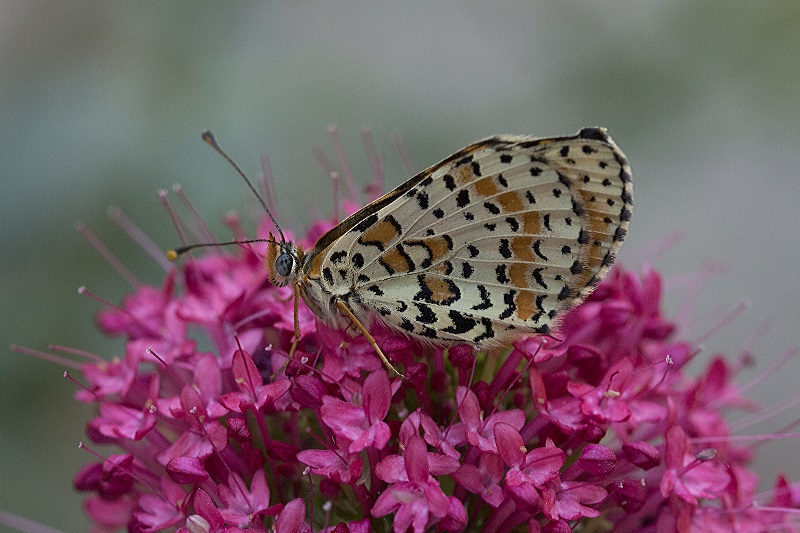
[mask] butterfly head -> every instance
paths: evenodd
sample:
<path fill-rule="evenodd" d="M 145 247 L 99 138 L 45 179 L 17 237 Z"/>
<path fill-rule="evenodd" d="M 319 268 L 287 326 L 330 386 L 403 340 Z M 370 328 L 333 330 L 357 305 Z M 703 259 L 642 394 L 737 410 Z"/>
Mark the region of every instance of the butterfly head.
<path fill-rule="evenodd" d="M 281 287 L 286 285 L 298 277 L 301 252 L 295 244 L 291 242 L 279 242 L 274 240 L 271 233 L 270 238 L 265 259 L 270 276 L 270 281 L 275 285 Z"/>

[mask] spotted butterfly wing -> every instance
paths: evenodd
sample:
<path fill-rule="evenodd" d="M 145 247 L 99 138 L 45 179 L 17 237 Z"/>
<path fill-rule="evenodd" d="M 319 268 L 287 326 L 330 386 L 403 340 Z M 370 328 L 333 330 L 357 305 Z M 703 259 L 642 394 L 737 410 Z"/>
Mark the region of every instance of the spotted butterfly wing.
<path fill-rule="evenodd" d="M 625 156 L 602 128 L 585 128 L 575 136 L 552 138 L 497 136 L 474 143 L 414 177 L 381 198 L 361 209 L 319 239 L 314 249 L 301 256 L 299 291 L 316 315 L 331 323 L 343 325 L 336 301 L 343 302 L 364 325 L 376 318 L 398 331 L 437 343 L 471 342 L 483 348 L 498 345 L 521 335 L 547 332 L 558 313 L 582 301 L 610 267 L 626 233 L 632 210 L 631 172 Z"/>

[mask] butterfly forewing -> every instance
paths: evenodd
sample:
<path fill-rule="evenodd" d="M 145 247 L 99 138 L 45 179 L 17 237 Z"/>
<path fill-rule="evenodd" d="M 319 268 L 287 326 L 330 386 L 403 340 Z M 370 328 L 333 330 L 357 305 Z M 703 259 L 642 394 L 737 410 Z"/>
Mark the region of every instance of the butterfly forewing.
<path fill-rule="evenodd" d="M 415 177 L 347 220 L 349 229 L 340 228 L 335 240 L 323 237 L 312 255 L 317 256 L 318 282 L 330 293 L 345 300 L 358 317 L 378 316 L 390 327 L 434 341 L 476 343 L 487 347 L 524 333 L 546 332 L 558 312 L 571 306 L 587 295 L 613 262 L 615 253 L 626 231 L 632 203 L 629 167 L 624 156 L 603 130 L 592 128 L 571 137 L 545 139 L 505 136 L 493 137 L 471 145 Z"/>

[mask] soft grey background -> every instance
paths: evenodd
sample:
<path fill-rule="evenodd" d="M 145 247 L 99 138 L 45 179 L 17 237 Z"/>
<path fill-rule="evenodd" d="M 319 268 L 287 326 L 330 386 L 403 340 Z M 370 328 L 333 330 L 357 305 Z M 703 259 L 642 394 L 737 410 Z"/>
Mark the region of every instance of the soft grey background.
<path fill-rule="evenodd" d="M 249 173 L 257 175 L 259 153 L 268 152 L 277 176 L 281 221 L 302 229 L 312 205 L 330 213 L 329 185 L 310 153 L 316 144 L 331 152 L 324 128 L 335 122 L 363 184 L 368 175 L 358 132 L 362 123 L 372 126 L 379 150 L 387 156 L 392 187 L 404 178 L 390 141 L 396 133 L 406 137 L 418 170 L 481 137 L 495 133 L 570 134 L 583 126 L 606 125 L 632 161 L 635 181 L 634 221 L 621 258 L 630 266 L 651 255 L 651 245 L 678 230 L 688 235 L 657 264 L 668 277 L 678 280 L 714 260 L 728 271 L 705 286 L 699 301 L 704 321 L 689 334 L 693 339 L 746 297 L 753 305 L 740 319 L 707 342 L 705 357 L 720 350 L 734 355 L 761 321 L 773 318 L 774 327 L 755 349 L 757 368 L 743 377 L 750 380 L 797 339 L 800 169 L 800 4 L 795 1 L 734 2 L 653 0 L 529 2 L 408 2 L 392 7 L 348 2 L 236 3 L 2 0 L 0 12 L 0 349 L 13 342 L 41 349 L 56 342 L 114 356 L 122 345 L 93 331 L 91 318 L 100 306 L 75 291 L 82 284 L 116 303 L 129 289 L 72 228 L 76 219 L 88 223 L 143 280 L 158 284 L 163 273 L 104 216 L 108 205 L 120 206 L 165 249 L 177 243 L 167 217 L 156 200 L 156 191 L 180 182 L 219 236 L 228 235 L 216 221 L 227 209 L 249 209 L 254 203 L 231 170 L 198 139 L 199 130 L 209 127 Z M 79 497 L 70 489 L 73 473 L 92 458 L 75 447 L 92 412 L 70 399 L 74 388 L 55 365 L 7 352 L 0 356 L 0 507 L 70 532 L 86 529 Z M 751 392 L 767 406 L 797 398 L 798 364 L 793 363 Z M 757 468 L 769 481 L 782 468 L 797 479 L 796 444 L 787 440 L 763 447 Z M 798 417 L 794 409 L 760 426 L 740 429 L 739 434 L 773 431 Z"/>

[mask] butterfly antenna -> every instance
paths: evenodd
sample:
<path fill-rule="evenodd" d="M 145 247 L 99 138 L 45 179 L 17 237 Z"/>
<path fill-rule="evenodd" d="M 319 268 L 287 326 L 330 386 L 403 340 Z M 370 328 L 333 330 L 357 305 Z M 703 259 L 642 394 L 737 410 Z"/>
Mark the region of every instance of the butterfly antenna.
<path fill-rule="evenodd" d="M 278 244 L 273 239 L 248 239 L 250 240 L 224 242 L 220 243 L 201 243 L 183 246 L 178 248 L 167 251 L 167 258 L 171 261 L 175 261 L 182 255 L 196 248 L 209 247 L 215 247 L 239 244 L 247 244 L 264 242 Z"/>
<path fill-rule="evenodd" d="M 279 225 L 267 206 L 264 200 L 250 181 L 238 165 L 220 148 L 211 132 L 205 129 L 201 134 L 202 139 L 208 144 L 228 162 L 244 180 L 252 192 L 256 197 L 275 226 L 281 238 L 282 243 L 287 242 Z M 175 251 L 180 255 L 182 248 Z"/>

